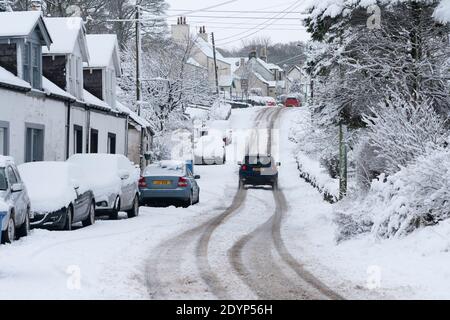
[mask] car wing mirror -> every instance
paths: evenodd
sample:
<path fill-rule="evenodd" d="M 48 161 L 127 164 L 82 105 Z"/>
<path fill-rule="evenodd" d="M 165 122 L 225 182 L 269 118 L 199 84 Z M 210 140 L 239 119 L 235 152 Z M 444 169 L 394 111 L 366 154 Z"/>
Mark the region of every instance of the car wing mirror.
<path fill-rule="evenodd" d="M 119 173 L 119 177 L 121 180 L 125 180 L 129 178 L 130 176 L 130 174 L 126 171 L 120 171 Z"/>
<path fill-rule="evenodd" d="M 277 162 L 276 165 L 277 167 L 281 167 L 281 162 Z"/>
<path fill-rule="evenodd" d="M 196 175 L 195 174 L 194 179 L 197 180 L 201 179 L 201 176 L 200 175 Z"/>
<path fill-rule="evenodd" d="M 20 183 L 15 183 L 17 184 L 13 184 L 11 187 L 11 192 L 14 193 L 23 191 L 23 185 Z"/>

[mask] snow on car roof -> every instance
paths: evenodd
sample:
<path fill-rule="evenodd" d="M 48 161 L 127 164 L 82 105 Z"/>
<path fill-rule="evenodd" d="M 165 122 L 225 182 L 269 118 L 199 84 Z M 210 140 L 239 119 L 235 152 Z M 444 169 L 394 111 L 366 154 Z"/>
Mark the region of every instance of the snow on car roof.
<path fill-rule="evenodd" d="M 79 181 L 74 179 L 78 171 L 74 165 L 66 162 L 34 162 L 20 165 L 18 168 L 21 176 L 27 188 L 27 191 L 30 198 L 33 212 L 51 212 L 59 210 L 65 207 L 76 199 L 76 193 L 74 187 Z M 79 192 L 84 193 L 87 189 L 80 184 Z"/>

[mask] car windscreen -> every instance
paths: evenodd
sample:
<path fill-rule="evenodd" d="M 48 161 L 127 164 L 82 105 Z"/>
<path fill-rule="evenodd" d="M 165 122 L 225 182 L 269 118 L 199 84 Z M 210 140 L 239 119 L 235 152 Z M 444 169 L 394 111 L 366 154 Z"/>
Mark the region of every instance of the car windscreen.
<path fill-rule="evenodd" d="M 5 168 L 0 168 L 0 190 L 3 191 L 7 190 L 8 184 L 7 182 Z"/>
<path fill-rule="evenodd" d="M 272 158 L 267 156 L 247 156 L 245 159 L 245 164 L 253 166 L 264 167 L 271 167 L 272 163 Z"/>

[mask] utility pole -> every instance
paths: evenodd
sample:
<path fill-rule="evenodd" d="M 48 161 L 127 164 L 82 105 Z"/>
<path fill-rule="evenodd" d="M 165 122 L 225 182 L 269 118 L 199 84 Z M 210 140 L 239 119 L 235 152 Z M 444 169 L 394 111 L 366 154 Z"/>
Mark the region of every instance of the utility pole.
<path fill-rule="evenodd" d="M 141 29 L 141 7 L 138 5 L 136 5 L 136 11 L 135 15 L 136 21 L 136 94 L 137 110 L 138 116 L 141 116 L 142 100 L 142 96 L 141 73 L 141 60 L 142 52 Z M 145 165 L 144 158 L 145 157 L 144 152 L 144 142 L 145 136 L 144 129 L 143 127 L 141 131 L 140 144 L 140 167 L 142 171 Z"/>
<path fill-rule="evenodd" d="M 347 147 L 346 143 L 347 133 L 347 128 L 341 121 L 339 125 L 339 158 L 340 190 L 340 199 L 343 199 L 347 194 L 348 181 L 347 156 Z"/>
<path fill-rule="evenodd" d="M 218 71 L 217 62 L 216 51 L 215 40 L 214 33 L 211 34 L 212 40 L 213 50 L 214 64 L 215 74 L 216 92 L 219 96 L 219 86 Z"/>
<path fill-rule="evenodd" d="M 135 12 L 136 18 L 136 97 L 137 101 L 138 115 L 141 116 L 141 93 L 142 89 L 141 82 L 141 53 L 142 49 L 141 34 L 141 9 L 139 5 L 136 5 L 136 14 Z"/>

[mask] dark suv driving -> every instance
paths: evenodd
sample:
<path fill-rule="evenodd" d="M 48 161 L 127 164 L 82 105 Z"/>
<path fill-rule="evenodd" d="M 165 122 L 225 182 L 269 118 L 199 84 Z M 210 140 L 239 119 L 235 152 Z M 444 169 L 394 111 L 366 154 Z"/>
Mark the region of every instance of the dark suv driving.
<path fill-rule="evenodd" d="M 239 187 L 242 188 L 247 185 L 257 186 L 261 186 L 270 185 L 275 190 L 278 186 L 278 168 L 281 164 L 276 162 L 272 156 L 262 155 L 256 156 L 246 156 L 243 162 L 239 163 L 240 167 L 239 174 Z"/>

